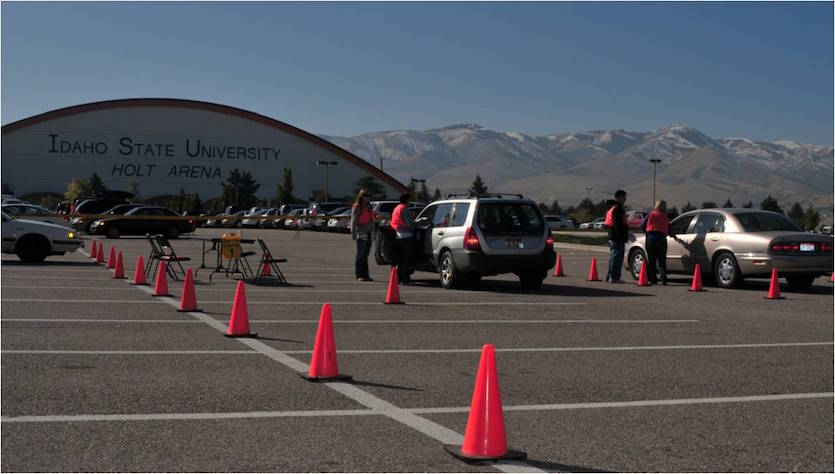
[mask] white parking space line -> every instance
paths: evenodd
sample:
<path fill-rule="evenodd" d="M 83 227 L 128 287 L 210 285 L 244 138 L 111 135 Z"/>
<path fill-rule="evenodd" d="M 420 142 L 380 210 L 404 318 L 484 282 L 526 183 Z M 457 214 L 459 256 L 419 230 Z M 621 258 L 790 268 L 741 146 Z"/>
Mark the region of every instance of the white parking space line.
<path fill-rule="evenodd" d="M 383 415 L 381 413 L 366 409 L 355 409 L 352 410 L 287 411 L 239 412 L 217 413 L 176 413 L 154 414 L 113 414 L 91 415 L 52 415 L 30 416 L 4 417 L 0 418 L 3 423 L 32 423 L 55 422 L 86 422 L 109 421 L 147 421 L 170 420 L 205 420 L 228 419 L 261 418 L 304 417 L 351 416 Z"/>
<path fill-rule="evenodd" d="M 607 352 L 632 351 L 681 350 L 730 349 L 763 348 L 833 346 L 833 342 L 802 342 L 800 343 L 770 343 L 758 344 L 692 345 L 666 346 L 643 346 L 579 347 L 531 348 L 495 348 L 496 352 Z M 377 350 L 373 349 L 363 350 L 339 350 L 339 354 L 390 354 L 451 353 L 481 353 L 482 348 L 466 349 L 385 349 Z M 284 352 L 290 354 L 310 354 L 313 350 L 285 350 Z"/>
<path fill-rule="evenodd" d="M 813 393 L 802 393 L 752 396 L 695 398 L 681 399 L 648 400 L 615 402 L 603 402 L 581 403 L 502 406 L 504 411 L 538 411 L 613 408 L 647 407 L 662 406 L 712 404 L 731 403 L 741 403 L 795 400 L 822 399 L 835 397 L 835 393 L 829 392 L 815 392 Z M 405 409 L 411 413 L 422 414 L 465 413 L 470 412 L 470 407 L 437 407 L 433 408 L 421 408 Z"/>
<path fill-rule="evenodd" d="M 173 413 L 121 414 L 44 415 L 4 417 L 0 418 L 3 423 L 85 422 L 112 421 L 202 420 L 261 418 L 354 416 L 389 416 L 388 407 L 381 406 L 376 408 L 365 409 L 273 411 L 240 412 Z M 522 405 L 503 405 L 503 412 L 572 410 L 669 406 L 738 403 L 766 402 L 775 401 L 821 399 L 834 398 L 835 394 L 828 392 L 805 393 L 727 397 L 716 397 L 608 402 Z M 468 413 L 471 407 L 447 407 L 399 408 L 391 406 L 397 411 L 413 415 L 432 414 Z M 324 385 L 339 385 L 362 391 L 353 386 L 342 383 L 329 383 Z"/>
<path fill-rule="evenodd" d="M 657 324 L 696 323 L 700 320 L 585 320 L 581 319 L 565 320 L 491 320 L 487 319 L 469 320 L 413 320 L 334 320 L 333 324 Z M 0 318 L 0 322 L 68 322 L 91 323 L 197 323 L 200 321 L 182 319 L 123 319 L 69 318 Z M 290 320 L 249 318 L 250 323 L 269 324 L 318 324 L 319 320 Z"/>
<path fill-rule="evenodd" d="M 1 350 L 2 354 L 17 354 L 40 355 L 60 354 L 61 355 L 239 355 L 243 354 L 250 355 L 261 355 L 257 352 L 248 350 L 168 350 L 156 351 L 124 350 L 108 351 L 104 350 L 98 351 L 72 350 Z"/>
<path fill-rule="evenodd" d="M 37 298 L 3 298 L 2 302 L 42 302 L 65 303 L 82 303 L 86 304 L 101 303 L 109 304 L 118 303 L 145 304 L 158 304 L 162 301 L 154 300 L 107 300 L 97 299 L 93 300 L 81 299 L 59 299 Z"/>
<path fill-rule="evenodd" d="M 834 342 L 800 342 L 796 343 L 731 344 L 664 346 L 563 347 L 543 348 L 495 348 L 496 352 L 514 353 L 519 352 L 607 352 L 630 351 L 683 350 L 730 349 L 833 346 Z M 76 355 L 238 355 L 242 354 L 253 355 L 260 353 L 252 350 L 167 350 L 153 351 L 131 350 L 1 350 L 2 354 L 17 354 L 46 355 L 53 354 Z M 481 348 L 469 349 L 344 349 L 337 351 L 341 354 L 423 354 L 452 353 L 481 353 Z M 286 354 L 311 354 L 313 350 L 281 350 Z M 198 323 L 202 321 L 192 321 Z"/>

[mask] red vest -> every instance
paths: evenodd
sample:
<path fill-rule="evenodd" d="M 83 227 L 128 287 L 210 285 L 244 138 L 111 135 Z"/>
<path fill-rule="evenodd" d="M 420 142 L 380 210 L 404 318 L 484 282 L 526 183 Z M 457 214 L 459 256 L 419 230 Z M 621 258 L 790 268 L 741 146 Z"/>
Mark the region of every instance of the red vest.
<path fill-rule="evenodd" d="M 406 224 L 401 214 L 405 211 L 408 212 L 405 205 L 401 203 L 397 205 L 392 214 L 390 225 L 396 231 L 405 228 Z"/>
<path fill-rule="evenodd" d="M 367 207 L 362 207 L 360 214 L 357 218 L 357 225 L 364 225 L 372 222 L 374 218 L 374 214 L 372 210 Z M 359 205 L 354 204 L 355 209 Z"/>
<path fill-rule="evenodd" d="M 613 215 L 614 211 L 617 206 L 615 205 L 610 208 L 606 214 L 604 224 L 607 227 L 611 228 L 615 227 L 614 219 Z M 627 219 L 625 213 L 623 215 L 623 220 L 624 224 L 627 224 Z"/>
<path fill-rule="evenodd" d="M 669 233 L 669 220 L 665 213 L 657 210 L 653 210 L 649 215 L 647 222 L 646 228 L 646 232 L 660 232 L 666 235 L 670 234 Z"/>

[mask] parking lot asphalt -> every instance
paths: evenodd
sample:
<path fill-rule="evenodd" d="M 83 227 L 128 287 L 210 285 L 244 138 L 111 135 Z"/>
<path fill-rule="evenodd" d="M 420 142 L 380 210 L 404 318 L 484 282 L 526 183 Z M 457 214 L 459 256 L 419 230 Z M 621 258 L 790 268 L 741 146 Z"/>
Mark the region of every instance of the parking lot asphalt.
<path fill-rule="evenodd" d="M 629 277 L 624 285 L 585 281 L 592 257 L 596 257 L 601 278 L 606 275 L 607 253 L 557 245 L 567 277 L 549 277 L 540 291 L 522 291 L 513 275 L 485 278 L 477 287 L 443 291 L 434 273 L 415 273 L 416 285 L 399 288 L 405 305 L 384 305 L 390 268 L 371 264 L 372 283 L 353 279 L 353 244 L 346 235 L 274 230 L 243 230 L 245 238 L 262 237 L 274 254 L 289 259 L 281 266 L 291 286 L 245 285 L 251 325 L 259 339 L 224 338 L 237 282 L 218 273 L 208 283 L 208 270 L 199 270 L 196 292 L 200 314 L 174 311 L 183 284 L 169 280 L 170 298 L 152 298 L 147 287 L 133 287 L 79 252 L 49 259 L 43 265 L 24 265 L 4 254 L 0 274 L 2 373 L 2 470 L 7 471 L 577 471 L 833 471 L 833 285 L 822 277 L 809 292 L 781 288 L 786 300 L 766 300 L 768 280 L 749 280 L 742 289 L 726 290 L 708 286 L 706 293 L 689 293 L 689 278 L 674 277 L 669 286 L 637 287 Z M 494 343 L 509 445 L 528 453 L 526 462 L 467 465 L 447 454 L 441 445 L 462 441 L 482 344 Z M 310 361 L 321 304 L 331 302 L 340 372 L 354 376 L 352 383 L 310 383 L 297 376 Z M 150 249 L 145 239 L 123 238 L 103 242 L 123 252 L 127 277 L 132 278 L 137 257 Z M 180 238 L 171 244 L 197 268 L 201 261 L 201 241 Z M 222 229 L 200 229 L 197 236 L 220 236 Z"/>

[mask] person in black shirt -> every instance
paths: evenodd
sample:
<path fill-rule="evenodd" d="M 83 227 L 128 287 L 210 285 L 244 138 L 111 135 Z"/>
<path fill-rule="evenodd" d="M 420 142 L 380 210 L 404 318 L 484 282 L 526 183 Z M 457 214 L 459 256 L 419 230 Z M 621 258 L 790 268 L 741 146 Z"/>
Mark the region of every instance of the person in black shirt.
<path fill-rule="evenodd" d="M 623 206 L 626 200 L 627 193 L 622 189 L 616 191 L 614 195 L 615 200 L 609 210 L 606 221 L 608 229 L 608 235 L 610 254 L 607 278 L 607 282 L 612 283 L 622 283 L 621 276 L 624 254 L 625 244 L 628 239 L 628 228 L 625 213 Z"/>

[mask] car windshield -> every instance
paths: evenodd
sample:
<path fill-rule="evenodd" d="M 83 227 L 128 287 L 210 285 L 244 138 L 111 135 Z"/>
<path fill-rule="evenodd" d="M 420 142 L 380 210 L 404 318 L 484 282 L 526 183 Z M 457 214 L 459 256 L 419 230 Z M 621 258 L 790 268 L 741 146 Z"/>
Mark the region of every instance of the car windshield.
<path fill-rule="evenodd" d="M 480 228 L 485 231 L 516 231 L 541 232 L 543 228 L 543 221 L 536 209 L 533 205 L 522 203 L 482 203 L 479 207 L 477 217 L 477 221 Z"/>
<path fill-rule="evenodd" d="M 777 214 L 765 212 L 752 212 L 750 213 L 743 213 L 735 214 L 736 218 L 740 223 L 745 232 L 785 231 L 794 231 L 801 232 L 801 229 L 784 216 Z"/>

